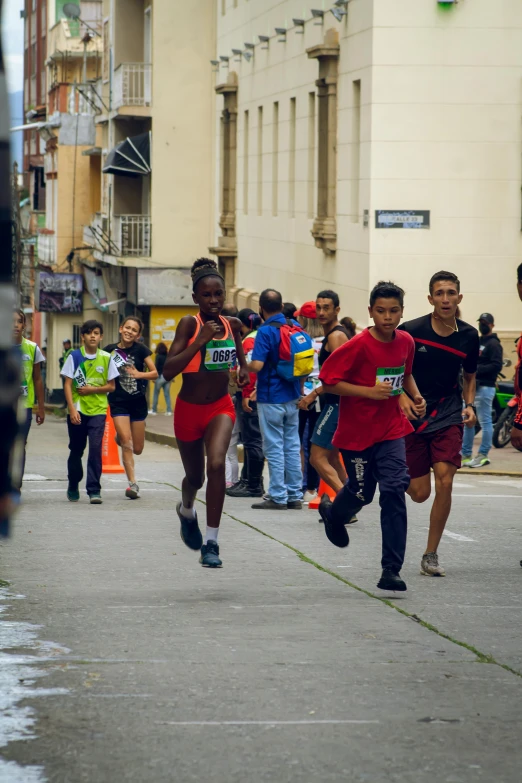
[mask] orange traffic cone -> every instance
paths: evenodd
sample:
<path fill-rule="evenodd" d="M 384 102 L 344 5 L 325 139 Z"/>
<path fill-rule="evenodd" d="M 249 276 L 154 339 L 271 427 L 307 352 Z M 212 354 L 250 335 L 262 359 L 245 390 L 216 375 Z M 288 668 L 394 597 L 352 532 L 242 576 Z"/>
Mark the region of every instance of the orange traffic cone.
<path fill-rule="evenodd" d="M 321 479 L 316 497 L 308 503 L 308 509 L 316 509 L 319 507 L 323 494 L 326 493 L 332 501 L 335 499 L 336 495 L 335 491 L 322 479 Z"/>
<path fill-rule="evenodd" d="M 116 433 L 113 420 L 109 412 L 107 414 L 105 428 L 102 444 L 102 473 L 113 474 L 125 473 L 124 469 L 120 464 L 118 447 L 115 441 Z"/>

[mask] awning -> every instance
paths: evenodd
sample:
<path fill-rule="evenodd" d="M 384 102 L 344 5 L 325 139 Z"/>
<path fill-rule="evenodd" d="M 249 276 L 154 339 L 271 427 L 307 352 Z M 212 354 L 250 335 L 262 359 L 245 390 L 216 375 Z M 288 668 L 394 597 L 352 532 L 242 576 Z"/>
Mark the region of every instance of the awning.
<path fill-rule="evenodd" d="M 102 147 L 98 147 L 94 146 L 96 147 L 91 147 L 86 150 L 82 151 L 82 156 L 98 156 L 98 157 L 102 155 Z"/>
<path fill-rule="evenodd" d="M 151 135 L 150 131 L 139 135 L 127 138 L 116 146 L 108 155 L 102 171 L 107 174 L 114 174 L 124 176 L 142 176 L 151 174 L 150 159 Z"/>

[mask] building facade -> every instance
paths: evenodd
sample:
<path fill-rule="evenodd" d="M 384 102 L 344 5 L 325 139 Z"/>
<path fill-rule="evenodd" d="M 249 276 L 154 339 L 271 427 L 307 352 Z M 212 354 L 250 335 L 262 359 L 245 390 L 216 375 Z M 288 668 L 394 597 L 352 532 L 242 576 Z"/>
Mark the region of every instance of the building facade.
<path fill-rule="evenodd" d="M 257 293 L 268 285 L 282 290 L 284 298 L 298 303 L 313 298 L 321 288 L 330 287 L 340 292 L 343 315 L 351 315 L 361 326 L 367 323 L 368 292 L 379 279 L 393 279 L 407 290 L 405 317 L 415 317 L 429 309 L 426 299 L 429 277 L 441 268 L 457 272 L 462 282 L 462 317 L 472 322 L 485 310 L 492 312 L 511 354 L 511 336 L 520 333 L 520 306 L 514 290 L 515 270 L 521 259 L 521 167 L 520 82 L 522 75 L 522 7 L 517 0 L 477 0 L 455 4 L 410 0 L 357 0 L 317 3 L 313 11 L 298 0 L 217 0 L 216 91 L 223 96 L 216 125 L 217 170 L 216 251 L 227 262 L 239 304 L 255 303 Z"/>

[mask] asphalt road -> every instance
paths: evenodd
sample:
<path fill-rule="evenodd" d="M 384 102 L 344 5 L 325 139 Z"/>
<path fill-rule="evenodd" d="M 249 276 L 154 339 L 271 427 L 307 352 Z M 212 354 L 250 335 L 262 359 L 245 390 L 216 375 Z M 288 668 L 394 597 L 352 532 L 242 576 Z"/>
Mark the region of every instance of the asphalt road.
<path fill-rule="evenodd" d="M 410 531 L 404 575 L 409 589 L 403 596 L 386 598 L 375 586 L 380 572 L 380 535 L 377 502 L 363 512 L 346 551 L 331 547 L 314 512 L 254 512 L 246 500 L 227 499 L 220 541 L 224 569 L 208 572 L 181 542 L 175 512 L 182 472 L 177 451 L 148 442 L 138 465 L 143 498 L 135 502 L 124 499 L 122 477 L 104 477 L 104 505 L 68 504 L 65 495 L 66 432 L 64 423 L 50 419 L 31 435 L 23 503 L 12 540 L 0 547 L 0 577 L 8 581 L 0 599 L 0 783 L 121 783 L 212 781 L 216 783 L 344 781 L 377 783 L 472 782 L 519 783 L 522 769 L 522 558 L 521 479 L 468 475 L 457 478 L 454 507 L 440 553 L 448 575 L 444 580 L 419 576 L 419 562 L 427 532 L 429 505 L 410 507 Z M 199 518 L 204 524 L 205 506 L 199 504 Z"/>

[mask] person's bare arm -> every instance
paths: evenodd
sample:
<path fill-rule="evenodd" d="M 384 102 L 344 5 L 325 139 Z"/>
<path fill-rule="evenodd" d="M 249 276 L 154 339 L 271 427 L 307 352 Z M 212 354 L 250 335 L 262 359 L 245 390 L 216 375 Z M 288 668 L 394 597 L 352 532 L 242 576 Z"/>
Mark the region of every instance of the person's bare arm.
<path fill-rule="evenodd" d="M 348 341 L 347 334 L 338 330 L 329 334 L 326 339 L 327 339 L 328 350 L 330 354 Z M 313 389 L 309 394 L 303 397 L 299 402 L 298 407 L 305 410 L 316 401 L 319 396 L 325 393 L 325 387 L 321 384 Z"/>
<path fill-rule="evenodd" d="M 476 373 L 468 373 L 464 371 L 463 374 L 463 395 L 465 406 L 463 414 L 463 420 L 466 426 L 472 428 L 476 423 L 476 415 L 472 408 L 468 406 L 474 403 L 476 391 Z"/>
<path fill-rule="evenodd" d="M 399 403 L 404 413 L 409 420 L 412 420 L 424 417 L 426 413 L 426 402 L 420 393 L 412 374 L 405 375 L 403 387 L 407 394 L 400 394 Z"/>
<path fill-rule="evenodd" d="M 72 424 L 77 425 L 81 424 L 81 418 L 80 413 L 76 409 L 72 397 L 72 379 L 68 377 L 65 377 L 64 384 L 64 393 L 68 408 L 70 419 Z"/>
<path fill-rule="evenodd" d="M 146 371 L 139 371 L 133 366 L 126 367 L 126 371 L 128 375 L 136 379 L 141 379 L 151 381 L 158 379 L 158 372 L 156 366 L 155 366 L 151 356 L 147 356 L 144 360 L 145 365 L 149 369 Z"/>
<path fill-rule="evenodd" d="M 45 394 L 42 376 L 41 375 L 41 364 L 38 363 L 33 366 L 33 380 L 38 408 L 36 419 L 37 425 L 43 424 L 45 420 Z"/>

